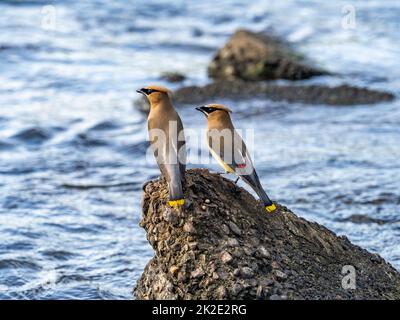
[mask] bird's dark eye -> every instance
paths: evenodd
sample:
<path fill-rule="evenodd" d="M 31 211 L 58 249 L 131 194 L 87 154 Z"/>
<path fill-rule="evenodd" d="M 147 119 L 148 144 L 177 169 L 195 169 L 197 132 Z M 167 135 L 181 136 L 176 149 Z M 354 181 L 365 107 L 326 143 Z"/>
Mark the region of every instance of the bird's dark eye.
<path fill-rule="evenodd" d="M 215 111 L 216 109 L 208 107 L 206 111 L 208 114 L 209 114 Z"/>
<path fill-rule="evenodd" d="M 143 88 L 145 89 L 142 89 L 142 93 L 143 92 L 147 95 L 149 95 L 154 92 L 157 92 L 157 90 L 147 88 Z"/>

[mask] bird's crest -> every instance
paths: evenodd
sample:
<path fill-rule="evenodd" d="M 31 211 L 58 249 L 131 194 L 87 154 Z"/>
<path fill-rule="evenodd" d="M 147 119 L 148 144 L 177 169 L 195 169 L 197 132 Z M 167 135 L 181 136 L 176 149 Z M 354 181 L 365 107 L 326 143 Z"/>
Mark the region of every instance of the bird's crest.
<path fill-rule="evenodd" d="M 147 89 L 151 89 L 162 93 L 167 93 L 169 96 L 171 93 L 172 92 L 165 87 L 157 85 L 150 85 L 146 86 Z"/>
<path fill-rule="evenodd" d="M 206 106 L 217 110 L 221 110 L 225 111 L 229 113 L 232 113 L 232 110 L 221 104 L 210 104 Z"/>

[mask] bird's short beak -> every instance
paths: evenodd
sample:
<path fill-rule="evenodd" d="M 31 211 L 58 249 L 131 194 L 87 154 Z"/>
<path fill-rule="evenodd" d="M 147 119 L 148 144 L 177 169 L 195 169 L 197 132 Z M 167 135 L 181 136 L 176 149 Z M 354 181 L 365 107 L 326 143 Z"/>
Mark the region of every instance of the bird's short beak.
<path fill-rule="evenodd" d="M 138 93 L 145 94 L 143 90 L 144 89 L 139 89 L 135 91 Z"/>
<path fill-rule="evenodd" d="M 201 112 L 207 117 L 208 114 L 207 114 L 203 108 L 205 106 L 200 106 L 202 107 L 196 107 L 195 109 Z"/>

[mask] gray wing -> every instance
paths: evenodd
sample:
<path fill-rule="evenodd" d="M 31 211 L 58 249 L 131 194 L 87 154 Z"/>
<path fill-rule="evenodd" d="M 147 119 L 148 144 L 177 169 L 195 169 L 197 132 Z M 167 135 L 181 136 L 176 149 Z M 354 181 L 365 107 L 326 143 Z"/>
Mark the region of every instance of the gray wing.
<path fill-rule="evenodd" d="M 186 167 L 187 156 L 186 147 L 186 143 L 185 138 L 183 125 L 181 120 L 179 116 L 178 117 L 178 145 L 177 143 L 178 149 L 178 155 L 180 171 L 182 176 L 182 178 L 184 178 Z"/>
<path fill-rule="evenodd" d="M 246 146 L 242 139 L 236 131 L 237 130 L 232 130 L 225 135 L 220 132 L 210 130 L 208 133 L 208 143 L 210 147 L 217 156 L 219 156 L 222 163 L 228 166 L 227 171 L 230 172 L 230 169 L 249 185 L 258 195 L 266 206 L 272 205 L 272 202 L 267 195 L 262 186 Z"/>
<path fill-rule="evenodd" d="M 163 133 L 160 131 L 154 133 L 152 136 L 150 136 L 151 143 L 156 160 L 162 174 L 166 178 L 169 189 L 169 200 L 178 200 L 183 199 L 184 195 L 183 194 L 182 182 L 184 177 L 184 166 L 179 162 L 178 147 L 183 148 L 181 152 L 185 152 L 184 142 L 180 143 L 175 139 L 170 139 L 168 133 Z M 161 136 L 153 135 L 155 134 L 159 134 Z"/>
<path fill-rule="evenodd" d="M 251 173 L 253 170 L 253 165 L 245 144 L 241 138 L 237 133 L 236 130 L 214 130 L 209 130 L 207 134 L 208 141 L 208 145 L 217 156 L 221 159 L 223 163 L 230 167 L 236 173 L 240 175 L 241 174 Z"/>

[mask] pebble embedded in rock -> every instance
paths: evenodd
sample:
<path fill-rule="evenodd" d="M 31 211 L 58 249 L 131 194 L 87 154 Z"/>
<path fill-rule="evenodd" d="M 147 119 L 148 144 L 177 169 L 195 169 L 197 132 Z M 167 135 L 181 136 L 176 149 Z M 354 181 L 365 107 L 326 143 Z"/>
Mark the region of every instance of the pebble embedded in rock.
<path fill-rule="evenodd" d="M 226 240 L 226 244 L 229 246 L 234 247 L 239 246 L 239 241 L 237 239 L 233 238 L 229 238 Z"/>
<path fill-rule="evenodd" d="M 253 252 L 250 248 L 246 247 L 245 246 L 243 250 L 244 252 L 247 256 L 251 256 L 253 253 Z"/>
<path fill-rule="evenodd" d="M 261 285 L 260 284 L 257 288 L 256 294 L 256 298 L 259 299 L 261 299 L 263 296 L 263 289 Z"/>
<path fill-rule="evenodd" d="M 201 254 L 198 258 L 198 260 L 200 263 L 205 264 L 206 260 L 206 255 L 205 254 Z"/>
<path fill-rule="evenodd" d="M 169 270 L 171 274 L 174 274 L 180 269 L 176 266 L 171 266 L 170 270 Z"/>
<path fill-rule="evenodd" d="M 196 242 L 189 242 L 188 244 L 189 248 L 193 250 L 194 249 L 196 248 L 198 243 Z"/>
<path fill-rule="evenodd" d="M 217 290 L 217 295 L 219 299 L 222 299 L 226 298 L 227 294 L 226 288 L 224 286 L 220 286 Z"/>
<path fill-rule="evenodd" d="M 178 279 L 178 281 L 183 282 L 186 280 L 186 277 L 184 272 L 179 272 L 177 277 Z"/>
<path fill-rule="evenodd" d="M 177 225 L 179 222 L 179 218 L 177 214 L 170 209 L 172 208 L 166 208 L 166 210 L 164 210 L 163 215 L 164 220 L 173 225 Z"/>
<path fill-rule="evenodd" d="M 243 267 L 240 272 L 240 274 L 241 274 L 243 278 L 250 278 L 252 277 L 254 273 L 252 269 L 248 267 Z"/>
<path fill-rule="evenodd" d="M 229 276 L 227 272 L 221 271 L 218 273 L 219 278 L 223 280 L 229 279 L 228 278 Z"/>
<path fill-rule="evenodd" d="M 242 287 L 240 284 L 237 283 L 233 285 L 232 290 L 233 294 L 236 296 L 241 292 L 243 288 Z"/>
<path fill-rule="evenodd" d="M 262 257 L 267 258 L 271 257 L 270 256 L 270 253 L 268 252 L 264 246 L 260 246 L 259 249 L 259 251 Z"/>
<path fill-rule="evenodd" d="M 206 199 L 205 202 L 206 204 L 210 204 L 211 203 L 210 199 Z"/>
<path fill-rule="evenodd" d="M 374 254 L 375 255 L 371 256 L 370 260 L 373 262 L 377 263 L 381 263 L 381 259 L 378 255 Z"/>
<path fill-rule="evenodd" d="M 282 295 L 275 294 L 271 295 L 269 299 L 272 300 L 287 300 L 287 296 L 286 295 Z"/>
<path fill-rule="evenodd" d="M 279 270 L 275 270 L 275 274 L 278 278 L 282 279 L 286 279 L 287 278 L 287 274 Z"/>
<path fill-rule="evenodd" d="M 192 223 L 188 221 L 189 222 L 186 222 L 183 226 L 183 230 L 188 233 L 194 233 L 195 230 Z"/>
<path fill-rule="evenodd" d="M 232 261 L 233 259 L 233 258 L 228 252 L 224 251 L 221 257 L 221 259 L 222 263 L 226 264 Z"/>
<path fill-rule="evenodd" d="M 237 225 L 233 222 L 232 221 L 228 221 L 228 225 L 231 231 L 235 234 L 239 236 L 240 236 L 242 232 L 241 231 Z"/>
<path fill-rule="evenodd" d="M 204 276 L 205 273 L 204 272 L 202 269 L 203 268 L 199 268 L 195 269 L 191 274 L 191 277 L 194 278 L 199 278 L 203 276 Z"/>
<path fill-rule="evenodd" d="M 225 224 L 224 223 L 221 227 L 223 232 L 225 233 L 223 234 L 229 234 L 230 230 L 228 226 Z"/>
<path fill-rule="evenodd" d="M 266 279 L 262 279 L 260 282 L 260 284 L 264 287 L 269 287 L 274 285 L 275 281 L 272 279 L 268 278 Z"/>

